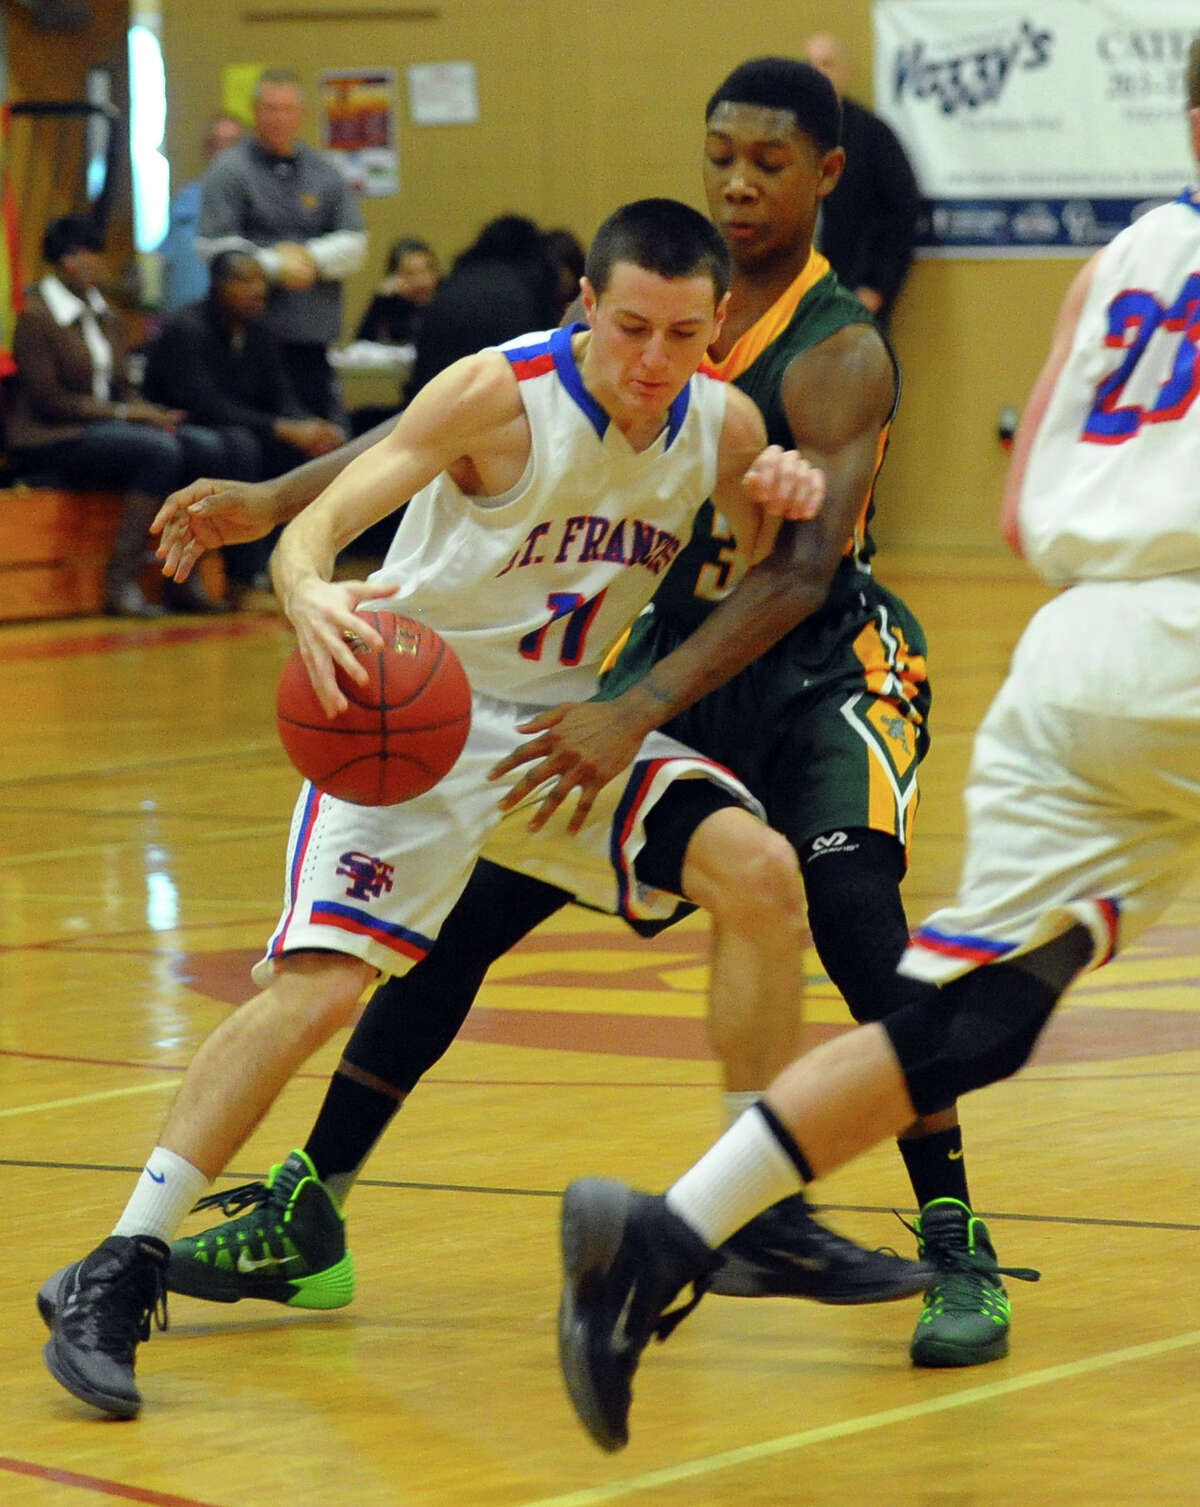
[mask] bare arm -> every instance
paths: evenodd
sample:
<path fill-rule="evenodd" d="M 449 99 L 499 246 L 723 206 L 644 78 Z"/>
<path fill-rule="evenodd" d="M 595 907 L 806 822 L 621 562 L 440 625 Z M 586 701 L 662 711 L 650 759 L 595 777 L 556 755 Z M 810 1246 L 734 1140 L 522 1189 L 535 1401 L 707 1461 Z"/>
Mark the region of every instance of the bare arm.
<path fill-rule="evenodd" d="M 391 432 L 397 420 L 390 417 L 363 435 L 270 481 L 255 483 L 203 478 L 172 494 L 165 500 L 150 529 L 160 538 L 156 553 L 163 561 L 163 574 L 182 582 L 205 552 L 229 544 L 246 542 L 263 537 L 277 525 L 295 517 L 357 457 Z"/>
<path fill-rule="evenodd" d="M 540 734 L 495 766 L 491 777 L 500 778 L 522 765 L 531 766 L 500 804 L 510 810 L 543 782 L 556 777 L 529 827 L 536 831 L 573 790 L 580 792 L 569 830 L 581 827 L 600 789 L 634 758 L 645 735 L 738 671 L 761 650 L 707 631 L 707 623 L 624 695 L 606 703 L 593 701 L 556 707 L 524 723 L 520 731 Z M 754 404 L 741 392 L 731 388 L 712 500 L 732 523 L 747 554 L 773 556 L 779 518 L 764 515 L 777 512 L 808 521 L 819 513 L 826 479 L 806 458 L 777 447 L 761 450 L 765 435 L 762 418 Z M 732 595 L 739 596 L 746 588 L 749 577 Z"/>
<path fill-rule="evenodd" d="M 518 475 L 528 454 L 528 431 L 516 383 L 506 358 L 487 350 L 452 365 L 423 390 L 382 440 L 356 457 L 316 499 L 295 517 L 284 531 L 271 562 L 275 590 L 296 631 L 299 648 L 322 706 L 331 717 L 345 708 L 346 700 L 336 684 L 335 665 L 340 665 L 353 680 L 365 683 L 365 673 L 347 646 L 346 635 L 352 632 L 376 644 L 375 636 L 355 610 L 361 601 L 387 594 L 364 582 L 331 582 L 335 557 L 362 531 L 404 503 L 439 474 L 465 465 L 484 478 L 502 452 L 524 444 Z"/>
<path fill-rule="evenodd" d="M 681 645 L 660 661 L 641 682 L 608 704 L 610 711 L 644 733 L 672 718 L 750 664 L 800 622 L 822 606 L 872 484 L 882 435 L 894 402 L 894 371 L 882 341 L 868 325 L 846 327 L 792 362 L 784 379 L 783 396 L 797 450 L 825 474 L 825 498 L 820 512 L 810 519 L 781 523 L 769 552 Z"/>
<path fill-rule="evenodd" d="M 1001 521 L 1001 535 L 1016 555 L 1023 556 L 1019 523 L 1020 498 L 1030 455 L 1054 389 L 1071 349 L 1079 318 L 1090 287 L 1099 252 L 1078 271 L 1065 295 L 1055 325 L 1049 354 L 1036 380 L 1018 425 L 1004 488 Z"/>

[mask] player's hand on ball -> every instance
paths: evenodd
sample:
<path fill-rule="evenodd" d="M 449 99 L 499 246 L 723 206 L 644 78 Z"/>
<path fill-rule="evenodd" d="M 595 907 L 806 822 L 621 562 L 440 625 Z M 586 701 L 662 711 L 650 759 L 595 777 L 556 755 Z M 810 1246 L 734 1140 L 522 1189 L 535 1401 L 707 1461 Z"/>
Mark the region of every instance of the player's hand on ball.
<path fill-rule="evenodd" d="M 566 703 L 542 712 L 517 728 L 522 733 L 537 734 L 489 771 L 489 779 L 498 780 L 526 764 L 532 765 L 499 803 L 505 812 L 515 809 L 546 781 L 554 781 L 537 806 L 528 830 L 538 832 L 575 789 L 580 793 L 567 830 L 579 832 L 600 790 L 635 759 L 644 734 L 623 726 L 613 702 Z"/>
<path fill-rule="evenodd" d="M 349 706 L 333 720 L 324 714 L 298 646 L 287 658 L 276 692 L 276 719 L 282 745 L 298 771 L 320 789 L 340 800 L 366 806 L 393 805 L 423 795 L 447 775 L 461 755 L 472 724 L 472 693 L 466 673 L 454 649 L 431 626 L 377 607 L 359 610 L 381 647 L 368 648 L 366 632 L 359 632 L 351 647 L 368 676 L 367 684 L 353 684 L 342 675 L 339 682 Z"/>
<path fill-rule="evenodd" d="M 272 489 L 269 484 L 202 478 L 167 497 L 150 526 L 150 532 L 160 539 L 155 553 L 163 562 L 163 575 L 183 582 L 204 553 L 227 545 L 253 541 L 266 535 L 279 520 Z"/>
<path fill-rule="evenodd" d="M 749 496 L 770 515 L 793 521 L 809 521 L 819 513 L 825 497 L 825 474 L 794 450 L 785 451 L 780 446 L 772 445 L 763 450 L 742 479 Z"/>
<path fill-rule="evenodd" d="M 296 632 L 297 646 L 322 709 L 331 720 L 346 709 L 349 703 L 336 681 L 336 667 L 340 667 L 350 681 L 363 687 L 367 684 L 368 674 L 351 646 L 358 639 L 373 649 L 382 648 L 382 641 L 372 624 L 355 610 L 361 602 L 390 596 L 397 588 L 372 585 L 362 581 L 329 582 L 313 574 L 300 579 L 284 606 Z"/>

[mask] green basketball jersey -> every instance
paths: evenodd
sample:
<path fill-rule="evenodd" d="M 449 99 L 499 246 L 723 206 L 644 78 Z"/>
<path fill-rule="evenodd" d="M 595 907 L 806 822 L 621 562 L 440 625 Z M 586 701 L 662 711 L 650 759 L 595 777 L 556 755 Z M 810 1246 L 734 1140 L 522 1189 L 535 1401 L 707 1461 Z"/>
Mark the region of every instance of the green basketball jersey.
<path fill-rule="evenodd" d="M 788 325 L 733 382 L 755 401 L 764 417 L 769 442 L 790 450 L 795 444 L 780 396 L 787 365 L 797 356 L 850 324 L 872 324 L 871 315 L 856 297 L 841 286 L 832 272 L 827 272 L 802 296 Z M 698 513 L 691 539 L 672 564 L 654 598 L 653 610 L 685 633 L 691 632 L 721 598 L 732 590 L 745 566 L 739 568 L 730 527 L 709 502 Z M 866 526 L 874 507 L 871 497 L 864 499 L 862 524 L 830 589 L 831 603 L 868 567 L 874 546 Z"/>

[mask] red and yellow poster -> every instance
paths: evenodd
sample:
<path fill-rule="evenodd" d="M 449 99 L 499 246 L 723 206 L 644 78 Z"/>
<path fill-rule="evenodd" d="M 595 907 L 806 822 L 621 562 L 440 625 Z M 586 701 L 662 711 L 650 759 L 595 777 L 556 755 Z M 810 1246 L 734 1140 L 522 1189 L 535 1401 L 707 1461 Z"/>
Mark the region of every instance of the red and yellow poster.
<path fill-rule="evenodd" d="M 399 168 L 396 136 L 395 73 L 390 69 L 328 71 L 321 74 L 319 100 L 322 146 L 356 188 L 367 197 L 382 197 L 399 192 Z"/>

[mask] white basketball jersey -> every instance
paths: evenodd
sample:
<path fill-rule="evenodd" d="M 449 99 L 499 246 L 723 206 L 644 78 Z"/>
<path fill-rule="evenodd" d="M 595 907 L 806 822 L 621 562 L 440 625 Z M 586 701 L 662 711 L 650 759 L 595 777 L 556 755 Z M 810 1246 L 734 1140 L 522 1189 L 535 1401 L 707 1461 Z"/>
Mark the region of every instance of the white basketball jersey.
<path fill-rule="evenodd" d="M 713 488 L 726 399 L 724 383 L 697 374 L 671 406 L 665 429 L 650 447 L 638 454 L 585 387 L 572 353 L 570 329 L 523 336 L 501 347 L 517 379 L 532 438 L 530 459 L 520 483 L 501 497 L 469 497 L 444 473 L 410 500 L 383 565 L 370 580 L 398 584 L 399 591 L 379 605 L 432 624 L 459 654 L 474 689 L 499 699 L 545 705 L 592 696 L 605 651 L 649 600 L 690 532 L 694 516 Z"/>
<path fill-rule="evenodd" d="M 1200 202 L 1189 192 L 1151 212 L 1121 233 L 1101 254 L 1076 328 L 1073 346 L 1049 404 L 1027 465 L 1020 506 L 1021 537 L 1028 561 L 1052 582 L 1067 583 L 1087 578 L 1132 579 L 1200 570 L 1200 307 Z"/>

